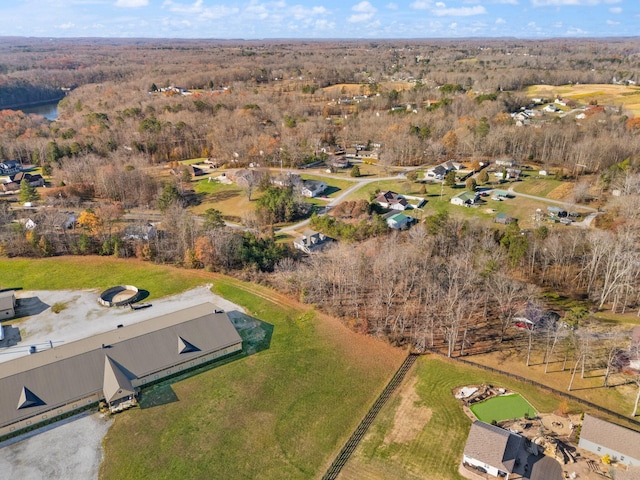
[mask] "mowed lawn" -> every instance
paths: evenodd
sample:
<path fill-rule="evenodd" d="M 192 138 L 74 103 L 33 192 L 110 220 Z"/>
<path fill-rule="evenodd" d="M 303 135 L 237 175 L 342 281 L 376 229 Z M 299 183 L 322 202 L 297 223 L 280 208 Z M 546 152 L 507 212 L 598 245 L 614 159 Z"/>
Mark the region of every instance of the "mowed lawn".
<path fill-rule="evenodd" d="M 390 441 L 390 432 L 394 429 L 395 415 L 400 403 L 399 390 L 395 392 L 382 410 L 341 474 L 339 480 L 446 480 L 463 479 L 458 473 L 458 468 L 471 423 L 471 419 L 464 414 L 461 402 L 454 398 L 453 389 L 461 386 L 485 383 L 510 389 L 520 393 L 529 400 L 538 412 L 552 412 L 559 407 L 561 400 L 538 390 L 534 387 L 503 376 L 434 356 L 428 355 L 419 358 L 405 382 L 416 381 L 415 390 L 418 399 L 413 404 L 430 410 L 430 418 L 415 427 L 414 434 L 398 442 Z M 570 411 L 579 411 L 579 407 L 570 403 Z"/>
<path fill-rule="evenodd" d="M 147 409 L 137 409 L 118 415 L 104 442 L 105 458 L 101 470 L 102 479 L 308 479 L 320 477 L 404 358 L 405 353 L 370 338 L 354 334 L 335 321 L 262 287 L 219 277 L 213 289 L 226 298 L 243 306 L 249 314 L 274 326 L 270 348 L 250 356 L 241 358 L 171 385 L 179 401 Z"/>
<path fill-rule="evenodd" d="M 96 288 L 101 289 L 124 284 L 129 284 L 148 291 L 150 300 L 178 293 L 197 286 L 211 282 L 207 278 L 188 270 L 154 264 L 133 259 L 117 259 L 112 257 L 90 256 L 67 256 L 39 259 L 30 259 L 18 258 L 14 259 L 0 258 L 0 288 L 21 288 L 27 290 L 51 290 Z"/>
<path fill-rule="evenodd" d="M 479 420 L 488 423 L 495 421 L 500 421 L 525 417 L 532 418 L 537 414 L 535 410 L 520 394 L 512 394 L 494 397 L 479 403 L 474 404 L 470 408 Z"/>

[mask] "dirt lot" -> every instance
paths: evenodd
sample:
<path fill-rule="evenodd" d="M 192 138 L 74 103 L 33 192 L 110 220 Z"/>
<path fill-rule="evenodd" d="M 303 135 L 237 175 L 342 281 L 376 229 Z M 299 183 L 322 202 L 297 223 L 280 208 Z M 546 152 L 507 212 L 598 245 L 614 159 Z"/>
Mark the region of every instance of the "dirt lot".
<path fill-rule="evenodd" d="M 7 331 L 15 333 L 19 330 L 21 340 L 10 346 L 0 346 L 0 363 L 29 353 L 29 345 L 36 345 L 38 349 L 50 348 L 51 342 L 54 346 L 83 338 L 115 328 L 119 324 L 128 325 L 208 301 L 227 311 L 244 311 L 240 307 L 210 292 L 210 285 L 190 290 L 178 295 L 155 301 L 151 307 L 135 311 L 128 308 L 105 308 L 97 303 L 99 291 L 19 291 L 16 296 L 22 300 L 19 315 L 27 315 L 9 322 L 2 322 L 13 326 Z M 25 480 L 48 479 L 82 480 L 97 479 L 100 464 L 103 456 L 101 444 L 113 420 L 95 414 L 82 414 L 15 438 L 0 444 L 0 477 Z M 66 308 L 59 313 L 54 313 L 50 307 L 59 302 L 65 303 Z"/>

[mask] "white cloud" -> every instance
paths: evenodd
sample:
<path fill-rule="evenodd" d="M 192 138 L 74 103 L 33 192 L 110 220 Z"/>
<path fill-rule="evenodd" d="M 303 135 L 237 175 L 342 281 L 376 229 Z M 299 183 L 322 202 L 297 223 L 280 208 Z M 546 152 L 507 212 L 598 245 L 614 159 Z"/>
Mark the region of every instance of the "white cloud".
<path fill-rule="evenodd" d="M 421 10 L 425 10 L 431 8 L 432 4 L 430 0 L 415 0 L 414 2 L 410 4 L 411 9 Z"/>
<path fill-rule="evenodd" d="M 582 36 L 588 34 L 588 32 L 579 28 L 575 27 L 571 27 L 567 29 L 566 34 L 566 35 L 571 36 L 580 35 Z"/>
<path fill-rule="evenodd" d="M 372 5 L 369 1 L 364 0 L 357 4 L 352 7 L 352 11 L 357 12 L 351 16 L 346 20 L 351 23 L 358 23 L 367 22 L 371 20 L 374 16 L 378 9 Z"/>
<path fill-rule="evenodd" d="M 148 0 L 117 0 L 115 4 L 115 6 L 119 7 L 130 8 L 135 8 L 148 6 L 149 2 Z"/>
<path fill-rule="evenodd" d="M 487 10 L 482 6 L 476 6 L 472 7 L 443 8 L 435 9 L 433 10 L 433 14 L 437 16 L 471 16 L 485 14 Z"/>
<path fill-rule="evenodd" d="M 398 8 L 399 8 L 397 4 L 393 2 L 386 4 L 386 8 L 392 10 L 398 10 Z"/>
<path fill-rule="evenodd" d="M 457 29 L 457 24 L 458 23 L 454 22 L 449 25 L 449 28 L 453 30 Z"/>
<path fill-rule="evenodd" d="M 506 20 L 502 18 L 497 18 L 495 21 L 496 24 L 506 24 Z"/>
<path fill-rule="evenodd" d="M 352 7 L 352 11 L 366 13 L 376 13 L 377 11 L 376 7 L 375 7 L 369 2 L 370 1 L 364 0 L 359 3 L 355 5 Z"/>
<path fill-rule="evenodd" d="M 612 7 L 610 8 L 609 9 L 610 13 L 615 14 L 619 14 L 623 11 L 621 7 Z"/>
<path fill-rule="evenodd" d="M 289 14 L 291 16 L 298 20 L 304 19 L 313 16 L 319 16 L 326 15 L 330 13 L 325 7 L 319 6 L 308 8 L 301 5 L 296 5 L 291 7 Z"/>
<path fill-rule="evenodd" d="M 203 6 L 203 0 L 197 0 L 192 4 L 186 4 L 176 3 L 171 0 L 165 0 L 162 5 L 163 8 L 168 8 L 168 10 L 174 13 L 194 15 L 197 15 L 201 18 L 210 20 L 223 18 L 240 12 L 238 8 L 230 7 L 223 5 L 215 5 L 208 7 Z"/>
<path fill-rule="evenodd" d="M 608 20 L 607 19 L 606 24 L 611 26 L 620 25 L 620 22 L 618 21 Z"/>
<path fill-rule="evenodd" d="M 54 28 L 65 30 L 75 27 L 75 24 L 71 22 L 70 22 L 59 25 L 58 25 Z"/>
<path fill-rule="evenodd" d="M 442 2 L 436 2 L 435 7 L 438 8 L 446 8 L 446 4 L 445 4 Z"/>
<path fill-rule="evenodd" d="M 495 0 L 491 3 L 504 4 L 517 5 L 519 4 L 518 0 Z"/>

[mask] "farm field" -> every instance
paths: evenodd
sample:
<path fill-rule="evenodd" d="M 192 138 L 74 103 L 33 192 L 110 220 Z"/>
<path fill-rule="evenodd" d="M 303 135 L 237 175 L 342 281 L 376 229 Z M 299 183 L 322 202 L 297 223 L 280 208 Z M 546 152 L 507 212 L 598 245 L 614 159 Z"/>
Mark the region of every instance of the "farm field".
<path fill-rule="evenodd" d="M 546 85 L 536 85 L 528 87 L 524 92 L 531 97 L 543 97 L 553 101 L 553 97 L 559 96 L 571 99 L 585 105 L 594 100 L 600 105 L 622 105 L 636 115 L 640 115 L 640 87 L 636 86 L 631 86 L 607 84 L 578 84 L 574 85 L 564 85 L 560 86 Z"/>
<path fill-rule="evenodd" d="M 405 353 L 373 339 L 352 333 L 336 321 L 264 288 L 217 276 L 209 275 L 215 281 L 214 292 L 246 308 L 247 313 L 274 326 L 270 347 L 254 355 L 233 361 L 171 385 L 178 401 L 151 408 L 133 410 L 117 417 L 104 442 L 105 458 L 101 471 L 101 479 L 135 478 L 172 479 L 209 478 L 214 471 L 216 478 L 235 479 L 297 479 L 316 478 L 330 462 L 404 358 Z"/>

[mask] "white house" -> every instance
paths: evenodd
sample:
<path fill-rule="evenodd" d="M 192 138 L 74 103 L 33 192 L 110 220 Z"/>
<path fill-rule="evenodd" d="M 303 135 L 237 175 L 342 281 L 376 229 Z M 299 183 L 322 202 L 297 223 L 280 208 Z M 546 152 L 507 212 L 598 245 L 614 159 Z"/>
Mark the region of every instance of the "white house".
<path fill-rule="evenodd" d="M 461 206 L 469 206 L 475 204 L 479 198 L 477 193 L 468 191 L 465 191 L 458 194 L 451 198 L 450 203 Z"/>
<path fill-rule="evenodd" d="M 406 229 L 413 222 L 413 218 L 402 213 L 394 213 L 386 216 L 386 221 L 389 228 L 396 229 Z"/>
<path fill-rule="evenodd" d="M 380 192 L 373 200 L 383 208 L 401 211 L 403 211 L 408 207 L 408 203 L 404 196 L 391 191 Z"/>
<path fill-rule="evenodd" d="M 585 413 L 581 429 L 578 446 L 601 457 L 608 454 L 613 461 L 629 466 L 640 466 L 640 433 L 606 421 L 600 419 Z"/>
<path fill-rule="evenodd" d="M 319 195 L 326 190 L 327 186 L 325 182 L 314 180 L 304 180 L 301 191 L 302 195 L 309 198 L 313 198 Z"/>

